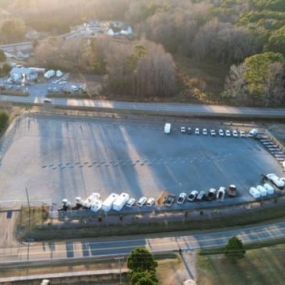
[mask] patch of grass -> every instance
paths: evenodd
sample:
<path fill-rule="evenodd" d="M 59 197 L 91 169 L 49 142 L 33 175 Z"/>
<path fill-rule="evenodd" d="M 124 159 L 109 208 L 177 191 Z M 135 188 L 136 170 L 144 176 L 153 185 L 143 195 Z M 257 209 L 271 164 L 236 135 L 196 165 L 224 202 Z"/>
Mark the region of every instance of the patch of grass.
<path fill-rule="evenodd" d="M 177 257 L 174 259 L 166 259 L 158 261 L 157 273 L 158 281 L 159 279 L 159 284 L 168 285 L 178 285 L 183 284 L 183 281 L 185 281 L 185 269 L 183 264 L 181 260 Z"/>
<path fill-rule="evenodd" d="M 26 92 L 24 92 L 13 90 L 0 90 L 0 95 L 10 96 L 14 96 L 25 97 L 29 96 L 30 94 Z"/>
<path fill-rule="evenodd" d="M 40 225 L 44 224 L 44 223 L 48 218 L 48 210 L 47 206 L 43 206 L 41 207 L 31 207 L 30 209 L 27 207 L 22 207 L 16 225 L 17 223 L 17 235 L 20 237 L 25 235 L 29 235 L 30 232 L 35 228 Z"/>
<path fill-rule="evenodd" d="M 285 256 L 285 245 L 276 245 L 278 246 L 267 247 L 259 249 L 248 250 L 244 259 L 239 260 L 235 263 L 230 262 L 224 255 L 198 256 L 198 268 L 199 274 L 198 285 L 225 285 L 229 284 L 242 285 L 246 284 L 259 285 L 284 284 L 285 273 L 284 269 L 285 263 L 284 254 Z"/>

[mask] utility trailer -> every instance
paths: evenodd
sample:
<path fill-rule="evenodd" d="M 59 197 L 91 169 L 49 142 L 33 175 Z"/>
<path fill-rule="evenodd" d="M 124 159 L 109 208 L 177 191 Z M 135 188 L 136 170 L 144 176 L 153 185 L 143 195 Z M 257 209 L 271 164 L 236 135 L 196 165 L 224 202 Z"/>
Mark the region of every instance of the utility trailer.
<path fill-rule="evenodd" d="M 118 197 L 114 202 L 113 205 L 113 209 L 116 211 L 121 211 L 124 206 L 126 205 L 130 198 L 129 194 L 125 193 L 121 193 Z"/>

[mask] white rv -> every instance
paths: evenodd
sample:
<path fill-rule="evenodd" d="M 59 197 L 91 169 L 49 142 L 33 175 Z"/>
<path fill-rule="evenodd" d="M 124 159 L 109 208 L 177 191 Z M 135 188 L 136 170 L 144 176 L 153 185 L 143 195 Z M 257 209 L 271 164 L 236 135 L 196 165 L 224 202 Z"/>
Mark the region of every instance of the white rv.
<path fill-rule="evenodd" d="M 124 206 L 126 205 L 130 198 L 129 194 L 125 193 L 121 193 L 114 202 L 113 205 L 113 209 L 117 211 L 121 211 Z"/>
<path fill-rule="evenodd" d="M 99 200 L 95 199 L 91 202 L 91 208 L 90 208 L 92 212 L 96 212 L 100 210 L 102 207 L 102 201 L 98 199 Z"/>
<path fill-rule="evenodd" d="M 101 198 L 99 193 L 92 193 L 85 201 L 84 200 L 82 205 L 87 208 L 91 208 L 91 203 L 92 205 L 93 201 L 97 200 L 101 200 L 99 199 Z"/>
<path fill-rule="evenodd" d="M 112 195 L 111 193 L 103 203 L 102 205 L 102 209 L 106 212 L 110 211 L 112 208 L 113 204 L 118 197 L 118 194 L 112 193 Z"/>

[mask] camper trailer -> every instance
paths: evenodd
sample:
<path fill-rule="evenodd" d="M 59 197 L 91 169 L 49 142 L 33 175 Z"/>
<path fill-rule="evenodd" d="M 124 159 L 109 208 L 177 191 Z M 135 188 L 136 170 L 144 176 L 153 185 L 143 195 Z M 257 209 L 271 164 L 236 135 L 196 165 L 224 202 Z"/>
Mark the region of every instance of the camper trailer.
<path fill-rule="evenodd" d="M 113 204 L 118 197 L 118 194 L 112 193 L 112 195 L 111 193 L 103 203 L 102 205 L 102 209 L 106 212 L 108 212 L 112 209 L 113 205 Z"/>
<path fill-rule="evenodd" d="M 116 211 L 121 211 L 124 206 L 126 205 L 130 198 L 129 194 L 125 193 L 121 193 L 118 197 L 114 202 L 113 205 L 113 209 Z"/>

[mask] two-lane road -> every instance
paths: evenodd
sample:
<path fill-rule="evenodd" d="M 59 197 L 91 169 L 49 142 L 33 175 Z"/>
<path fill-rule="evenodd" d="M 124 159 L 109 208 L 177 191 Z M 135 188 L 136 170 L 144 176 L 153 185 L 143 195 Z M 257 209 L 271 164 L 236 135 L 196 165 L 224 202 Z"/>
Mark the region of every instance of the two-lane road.
<path fill-rule="evenodd" d="M 103 100 L 83 99 L 52 98 L 52 105 L 57 107 L 72 108 L 79 108 L 95 110 L 134 112 L 157 114 L 183 116 L 216 117 L 248 118 L 280 119 L 285 119 L 285 108 L 261 108 L 239 107 L 235 107 L 215 105 L 189 104 L 169 103 L 150 103 L 128 102 Z M 25 97 L 17 96 L 0 95 L 0 102 L 31 104 L 29 105 L 38 104 L 42 104 L 43 100 L 46 95 L 44 92 L 41 92 L 41 86 L 33 87 L 35 89 L 30 96 Z"/>
<path fill-rule="evenodd" d="M 36 262 L 40 261 L 45 262 L 50 262 L 53 260 L 66 260 L 90 258 L 101 258 L 121 256 L 127 256 L 134 249 L 140 247 L 145 247 L 154 252 L 161 253 L 176 252 L 180 249 L 184 251 L 192 251 L 200 249 L 221 247 L 226 245 L 229 239 L 233 236 L 237 236 L 242 239 L 245 244 L 247 244 L 264 241 L 268 241 L 285 238 L 285 221 L 271 224 L 229 229 L 220 231 L 220 230 L 205 232 L 201 232 L 180 236 L 149 238 L 138 238 L 123 240 L 125 239 L 102 241 L 88 239 L 82 240 L 71 240 L 55 242 L 38 242 L 30 244 L 19 244 L 16 246 L 0 248 L 0 264 L 8 264 L 16 262 L 26 262 L 27 260 Z"/>

